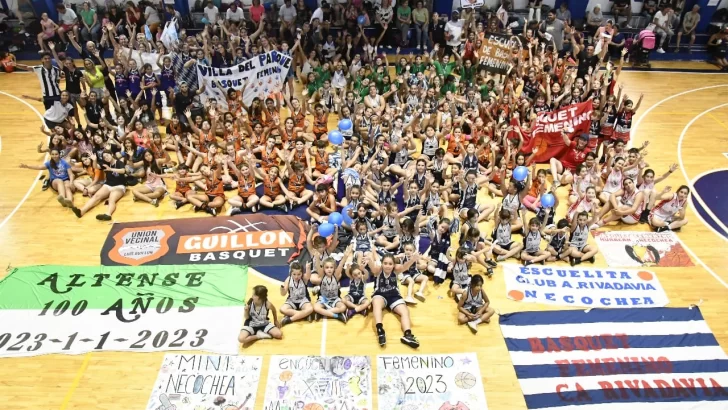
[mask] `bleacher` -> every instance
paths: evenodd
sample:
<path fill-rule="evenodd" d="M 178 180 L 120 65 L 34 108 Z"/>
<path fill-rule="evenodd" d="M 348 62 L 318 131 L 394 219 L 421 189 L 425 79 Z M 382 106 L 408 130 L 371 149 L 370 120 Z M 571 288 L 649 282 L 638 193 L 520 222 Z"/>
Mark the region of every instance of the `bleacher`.
<path fill-rule="evenodd" d="M 709 34 L 698 34 L 691 52 L 688 52 L 687 45 L 689 41 L 688 36 L 682 39 L 681 49 L 679 53 L 674 52 L 677 36 L 672 36 L 670 45 L 666 48 L 667 53 L 661 54 L 653 52 L 650 57 L 652 60 L 671 61 L 704 61 L 708 59 L 705 46 L 710 36 Z M 38 57 L 34 34 L 22 34 L 25 27 L 19 24 L 17 19 L 7 19 L 6 21 L 11 28 L 11 33 L 4 33 L 3 43 L 10 43 L 18 47 L 14 52 L 19 60 L 34 60 Z M 647 17 L 640 15 L 633 15 L 629 23 L 630 28 L 624 28 L 619 30 L 628 37 L 635 37 L 649 22 Z M 200 11 L 192 11 L 193 27 L 188 28 L 188 32 L 194 33 L 202 29 L 204 25 L 202 21 L 204 14 Z M 400 54 L 419 54 L 425 51 L 415 49 L 416 45 L 412 39 L 409 46 L 401 49 Z M 519 9 L 512 12 L 513 16 L 519 17 L 522 23 L 528 18 L 528 9 Z M 378 30 L 370 25 L 363 30 L 369 38 L 374 38 Z M 611 13 L 604 12 L 604 19 L 615 19 Z M 72 56 L 76 57 L 75 49 L 68 47 L 67 52 Z M 522 25 L 513 30 L 515 34 L 520 34 L 523 29 Z M 335 35 L 342 27 L 331 27 L 331 32 Z M 415 39 L 415 28 L 410 28 L 410 38 Z M 401 35 L 396 27 L 391 27 L 390 30 L 394 30 L 396 38 Z M 243 9 L 247 19 L 247 7 L 244 1 Z M 24 46 L 19 42 L 22 37 L 26 38 Z M 543 18 L 547 15 L 545 9 L 541 17 Z M 584 24 L 576 20 L 573 24 Z M 224 9 L 219 12 L 224 15 Z M 716 26 L 720 23 L 712 23 Z"/>

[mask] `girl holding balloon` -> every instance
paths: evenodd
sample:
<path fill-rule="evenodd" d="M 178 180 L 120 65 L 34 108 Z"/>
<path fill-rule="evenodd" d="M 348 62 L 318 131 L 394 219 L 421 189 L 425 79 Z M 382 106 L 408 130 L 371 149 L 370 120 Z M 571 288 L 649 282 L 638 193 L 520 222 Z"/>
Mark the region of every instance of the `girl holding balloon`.
<path fill-rule="evenodd" d="M 537 178 L 531 179 L 531 183 L 527 193 L 522 200 L 523 206 L 534 212 L 538 211 L 538 201 L 540 197 L 548 191 L 548 185 L 546 180 L 547 176 L 547 173 L 545 169 L 536 170 L 536 165 L 532 164 L 531 175 L 535 173 Z"/>
<path fill-rule="evenodd" d="M 328 191 L 327 186 L 323 185 L 318 185 L 316 188 L 316 193 L 313 195 L 311 203 L 306 210 L 307 214 L 315 221 L 321 223 L 325 221 L 327 216 L 336 211 L 336 200 L 334 195 Z"/>

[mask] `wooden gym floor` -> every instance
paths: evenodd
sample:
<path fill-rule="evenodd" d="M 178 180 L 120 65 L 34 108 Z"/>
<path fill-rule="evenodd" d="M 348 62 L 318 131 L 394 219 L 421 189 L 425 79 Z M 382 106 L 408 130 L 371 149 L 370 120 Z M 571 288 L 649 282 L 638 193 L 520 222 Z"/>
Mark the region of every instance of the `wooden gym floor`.
<path fill-rule="evenodd" d="M 108 224 L 96 221 L 92 214 L 78 221 L 69 210 L 60 208 L 51 192 L 41 192 L 37 172 L 18 169 L 18 163 L 41 164 L 44 156 L 36 152 L 36 145 L 46 139 L 39 133 L 41 104 L 32 102 L 28 104 L 18 97 L 23 94 L 39 95 L 39 86 L 34 74 L 0 74 L 0 173 L 3 177 L 0 193 L 0 267 L 43 264 L 98 265 L 100 248 L 110 228 Z M 635 100 L 644 92 L 645 97 L 635 121 L 634 145 L 650 140 L 648 163 L 659 176 L 674 162 L 681 166 L 665 183 L 676 188 L 706 171 L 728 167 L 728 92 L 728 77 L 719 74 L 623 72 L 621 79 L 625 85 L 625 92 Z M 6 409 L 140 409 L 145 408 L 164 353 L 119 353 L 109 352 L 70 356 L 64 355 L 3 359 L 0 366 L 0 401 Z M 476 337 L 466 328 L 456 326 L 454 302 L 447 298 L 445 286 L 438 289 L 430 288 L 426 303 L 411 308 L 414 332 L 421 341 L 420 353 L 477 352 L 489 408 L 495 410 L 525 409 L 525 404 L 496 319 L 489 325 L 482 325 Z M 701 310 L 722 346 L 728 349 L 728 324 L 724 313 L 728 307 L 727 239 L 706 226 L 690 206 L 687 215 L 690 222 L 679 235 L 696 265 L 691 268 L 655 269 L 673 306 L 682 307 L 702 301 Z M 381 350 L 375 340 L 371 315 L 366 319 L 356 318 L 346 325 L 337 322 L 299 323 L 285 327 L 283 341 L 260 341 L 242 353 L 254 355 L 365 355 L 414 353 L 411 349 L 395 341 L 401 330 L 395 317 L 389 313 L 385 318 L 385 327 L 393 342 Z M 166 199 L 159 208 L 131 202 L 131 194 L 122 199 L 113 218 L 117 221 L 154 220 L 194 216 L 191 210 L 176 211 Z M 502 276 L 497 268 L 494 278 L 485 284 L 494 307 L 504 313 L 548 308 L 537 304 L 522 304 L 507 299 Z M 269 285 L 274 305 L 279 306 L 284 299 L 278 295 L 276 283 L 259 275 L 250 275 L 248 295 L 255 284 Z M 261 381 L 255 408 L 262 408 L 265 384 Z M 268 360 L 264 360 L 261 378 L 266 379 Z M 600 255 L 595 266 L 607 266 Z M 490 230 L 492 222 L 480 227 Z M 78 205 L 85 201 L 77 196 Z"/>

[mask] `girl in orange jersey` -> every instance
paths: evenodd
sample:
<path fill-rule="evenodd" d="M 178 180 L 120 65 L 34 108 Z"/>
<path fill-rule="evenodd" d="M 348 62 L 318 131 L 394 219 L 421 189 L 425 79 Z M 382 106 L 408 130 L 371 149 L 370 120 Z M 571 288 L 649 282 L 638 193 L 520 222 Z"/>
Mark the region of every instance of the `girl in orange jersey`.
<path fill-rule="evenodd" d="M 201 175 L 197 177 L 193 177 L 190 182 L 200 181 L 204 181 L 206 188 L 204 192 L 192 194 L 187 196 L 188 201 L 194 205 L 196 212 L 202 210 L 215 217 L 225 202 L 224 185 L 222 178 L 222 172 L 220 164 L 216 164 L 212 167 L 206 164 L 201 167 L 200 171 Z M 222 168 L 227 168 L 227 163 L 222 161 Z"/>
<path fill-rule="evenodd" d="M 216 117 L 214 108 L 210 110 L 210 114 L 211 122 L 204 120 L 199 128 L 197 127 L 191 119 L 191 111 L 188 109 L 185 113 L 192 130 L 199 138 L 199 143 L 198 150 L 203 153 L 207 153 L 209 145 L 216 141 L 214 130 L 216 129 Z"/>
<path fill-rule="evenodd" d="M 328 119 L 329 113 L 322 104 L 316 104 L 315 109 L 313 114 L 314 118 L 313 128 L 313 132 L 316 138 L 316 139 L 325 140 L 328 132 Z"/>
<path fill-rule="evenodd" d="M 74 180 L 73 185 L 78 192 L 82 192 L 84 196 L 90 197 L 102 186 L 104 181 L 103 172 L 94 165 L 95 160 L 96 159 L 89 154 L 85 153 L 81 155 L 81 161 L 73 164 L 73 171 L 77 177 Z"/>
<path fill-rule="evenodd" d="M 289 152 L 286 158 L 287 162 L 293 163 L 297 162 L 302 164 L 305 170 L 309 176 L 313 174 L 314 164 L 310 157 L 310 153 L 306 146 L 305 142 L 303 138 L 297 138 L 293 144 L 294 147 Z"/>
<path fill-rule="evenodd" d="M 189 168 L 184 163 L 178 167 L 177 172 L 168 176 L 164 176 L 164 178 L 171 178 L 175 181 L 176 185 L 175 191 L 169 194 L 170 200 L 174 201 L 175 208 L 178 209 L 189 202 L 188 197 L 194 193 L 191 188 L 191 178 L 199 177 L 199 173 L 190 173 Z"/>
<path fill-rule="evenodd" d="M 331 176 L 336 171 L 329 167 L 329 154 L 326 150 L 328 143 L 324 140 L 320 140 L 316 142 L 316 149 L 313 153 L 314 165 L 314 169 L 312 173 L 312 178 L 318 178 L 324 175 L 330 174 Z"/>
<path fill-rule="evenodd" d="M 295 162 L 291 163 L 291 156 L 286 157 L 286 164 L 287 174 L 289 175 L 286 195 L 291 209 L 296 205 L 300 205 L 309 201 L 313 196 L 313 192 L 305 188 L 306 183 L 313 185 L 315 185 L 315 183 L 305 171 L 304 165 L 299 162 Z"/>
<path fill-rule="evenodd" d="M 275 136 L 269 135 L 266 139 L 265 145 L 260 145 L 254 148 L 253 148 L 252 152 L 260 156 L 260 164 L 264 172 L 268 173 L 269 170 L 273 167 L 278 167 L 280 162 L 280 157 L 278 149 L 275 145 Z"/>
<path fill-rule="evenodd" d="M 239 214 L 245 210 L 249 210 L 256 213 L 260 199 L 256 192 L 256 183 L 255 176 L 251 170 L 251 164 L 247 161 L 250 157 L 244 157 L 244 162 L 238 167 L 233 164 L 229 164 L 228 168 L 233 170 L 237 176 L 237 180 L 238 194 L 228 200 L 232 207 L 230 213 L 231 216 Z"/>
<path fill-rule="evenodd" d="M 288 212 L 286 197 L 284 193 L 286 189 L 281 178 L 279 177 L 280 169 L 276 166 L 272 166 L 267 172 L 259 168 L 255 168 L 256 177 L 262 181 L 264 190 L 264 195 L 261 197 L 259 202 L 261 206 L 279 210 L 283 212 Z"/>
<path fill-rule="evenodd" d="M 322 223 L 326 221 L 329 214 L 336 211 L 336 198 L 328 189 L 326 185 L 320 185 L 316 187 L 316 192 L 313 196 L 312 201 L 306 211 L 311 218 L 319 223 Z"/>

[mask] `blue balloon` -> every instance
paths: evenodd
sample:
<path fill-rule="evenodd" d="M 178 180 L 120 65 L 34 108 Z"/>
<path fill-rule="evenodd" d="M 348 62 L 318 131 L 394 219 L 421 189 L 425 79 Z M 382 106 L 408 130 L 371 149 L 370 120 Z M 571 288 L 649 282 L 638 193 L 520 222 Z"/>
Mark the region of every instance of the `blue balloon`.
<path fill-rule="evenodd" d="M 341 145 L 343 142 L 343 135 L 338 130 L 334 130 L 330 132 L 329 131 L 328 138 L 329 142 L 335 145 Z"/>
<path fill-rule="evenodd" d="M 514 169 L 512 176 L 513 174 L 513 178 L 517 181 L 523 181 L 527 178 L 528 174 L 528 170 L 529 169 L 524 166 L 519 166 Z"/>
<path fill-rule="evenodd" d="M 349 210 L 354 211 L 354 207 L 350 204 L 343 208 L 342 212 L 343 222 L 350 226 L 352 225 L 353 221 L 352 217 L 349 214 Z"/>
<path fill-rule="evenodd" d="M 343 221 L 343 217 L 341 213 L 337 212 L 332 212 L 328 217 L 328 222 L 335 225 L 340 226 L 342 225 Z"/>
<path fill-rule="evenodd" d="M 358 24 L 363 25 L 366 23 L 366 17 L 364 15 L 360 15 L 357 19 Z"/>
<path fill-rule="evenodd" d="M 319 224 L 318 231 L 319 235 L 323 237 L 328 237 L 332 235 L 334 233 L 335 227 L 333 224 L 327 222 L 320 225 Z"/>
<path fill-rule="evenodd" d="M 209 24 L 209 20 L 205 17 L 202 17 L 201 22 L 201 23 L 205 25 Z"/>
<path fill-rule="evenodd" d="M 555 203 L 555 199 L 552 193 L 546 193 L 541 196 L 540 202 L 542 207 L 546 208 L 550 208 L 554 206 Z"/>
<path fill-rule="evenodd" d="M 347 131 L 351 129 L 353 125 L 350 119 L 341 119 L 338 124 L 338 128 L 343 131 Z"/>

